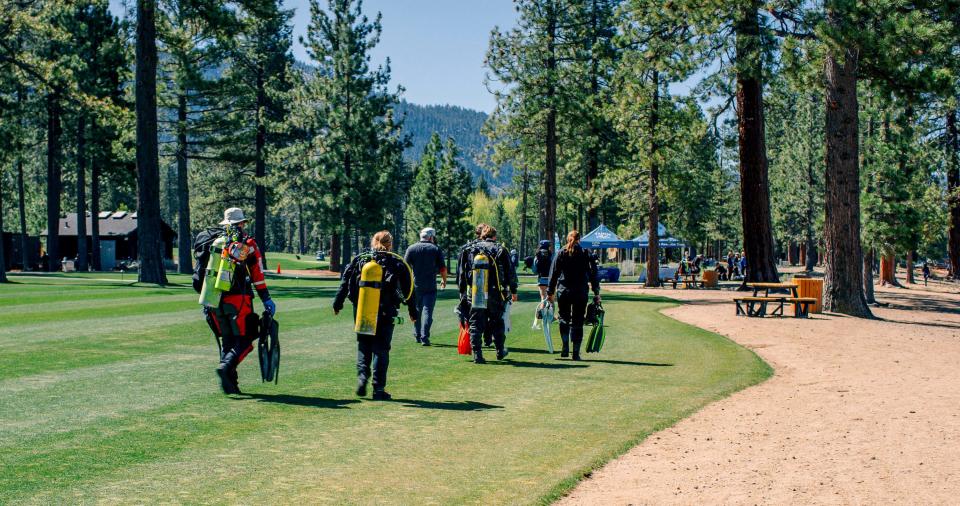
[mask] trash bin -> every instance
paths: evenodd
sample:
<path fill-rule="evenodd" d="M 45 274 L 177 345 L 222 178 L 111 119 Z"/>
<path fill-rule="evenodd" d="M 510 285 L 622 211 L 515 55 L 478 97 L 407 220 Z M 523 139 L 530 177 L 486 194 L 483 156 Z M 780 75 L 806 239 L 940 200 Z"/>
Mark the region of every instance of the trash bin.
<path fill-rule="evenodd" d="M 718 285 L 718 274 L 716 270 L 710 269 L 706 269 L 702 271 L 702 276 L 703 284 L 704 288 L 716 288 Z"/>
<path fill-rule="evenodd" d="M 823 279 L 805 278 L 794 278 L 792 281 L 798 285 L 798 293 L 799 297 L 804 298 L 808 297 L 817 299 L 816 303 L 810 306 L 810 313 L 822 313 Z"/>

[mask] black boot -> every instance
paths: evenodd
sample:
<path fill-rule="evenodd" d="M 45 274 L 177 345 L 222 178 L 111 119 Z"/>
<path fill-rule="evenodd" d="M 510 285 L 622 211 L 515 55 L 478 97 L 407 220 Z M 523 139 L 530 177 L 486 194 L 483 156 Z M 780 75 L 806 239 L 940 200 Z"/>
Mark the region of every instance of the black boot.
<path fill-rule="evenodd" d="M 392 399 L 392 397 L 389 393 L 384 390 L 379 390 L 373 392 L 372 399 L 375 400 L 381 400 L 388 401 Z"/>
<path fill-rule="evenodd" d="M 481 348 L 478 347 L 474 350 L 473 355 L 473 359 L 474 363 L 479 364 L 485 364 L 486 362 L 483 356 Z"/>
<path fill-rule="evenodd" d="M 583 329 L 582 327 L 578 329 L 577 328 L 571 329 L 571 336 L 573 343 L 573 349 L 572 360 L 577 361 L 581 360 L 580 350 L 582 342 L 583 334 Z"/>
<path fill-rule="evenodd" d="M 561 332 L 562 348 L 560 357 L 565 358 L 569 357 L 569 329 L 566 325 L 562 325 L 560 330 Z"/>
<path fill-rule="evenodd" d="M 222 362 L 216 370 L 217 374 L 219 377 L 222 389 L 225 394 L 239 394 L 241 393 L 234 379 L 235 371 L 232 370 L 231 365 L 227 362 Z"/>
<path fill-rule="evenodd" d="M 367 393 L 367 379 L 362 377 L 358 379 L 357 387 L 355 392 L 358 397 L 365 397 Z"/>
<path fill-rule="evenodd" d="M 502 360 L 509 354 L 509 350 L 505 347 L 503 347 L 497 350 L 497 360 Z"/>

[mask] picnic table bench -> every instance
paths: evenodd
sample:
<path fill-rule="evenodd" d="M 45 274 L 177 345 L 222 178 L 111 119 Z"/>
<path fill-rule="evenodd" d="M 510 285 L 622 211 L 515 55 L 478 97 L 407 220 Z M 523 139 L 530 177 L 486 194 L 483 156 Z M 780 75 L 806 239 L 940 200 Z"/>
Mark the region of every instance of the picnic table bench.
<path fill-rule="evenodd" d="M 695 273 L 689 274 L 682 274 L 677 278 L 671 278 L 666 281 L 672 283 L 673 288 L 676 289 L 678 284 L 682 284 L 686 288 L 702 288 L 704 285 L 704 281 L 699 278 L 699 274 Z"/>
<path fill-rule="evenodd" d="M 735 298 L 736 314 L 751 317 L 762 317 L 767 315 L 776 316 L 784 316 L 785 305 L 790 304 L 794 305 L 794 318 L 805 318 L 809 316 L 810 306 L 817 303 L 817 299 L 810 297 L 799 297 L 796 283 L 751 283 L 747 285 L 753 288 L 753 296 Z M 777 291 L 790 291 L 789 295 L 770 295 L 770 290 Z M 768 312 L 768 306 L 773 308 Z M 765 293 L 761 296 L 761 291 Z"/>

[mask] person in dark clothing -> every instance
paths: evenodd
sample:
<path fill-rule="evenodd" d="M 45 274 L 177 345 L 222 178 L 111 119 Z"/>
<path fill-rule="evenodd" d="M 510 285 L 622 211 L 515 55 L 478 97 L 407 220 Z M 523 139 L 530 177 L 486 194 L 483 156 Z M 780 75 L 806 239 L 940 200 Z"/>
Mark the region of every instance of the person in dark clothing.
<path fill-rule="evenodd" d="M 374 235 L 371 241 L 371 251 L 362 253 L 353 259 L 344 271 L 333 304 L 333 312 L 338 315 L 342 309 L 347 298 L 354 304 L 354 315 L 364 309 L 357 307 L 361 286 L 378 287 L 380 296 L 377 311 L 375 335 L 357 334 L 358 347 L 357 360 L 358 380 L 356 394 L 362 397 L 366 395 L 368 381 L 371 377 L 371 364 L 373 368 L 372 380 L 375 400 L 388 400 L 392 397 L 385 390 L 393 330 L 399 311 L 400 304 L 407 304 L 411 321 L 416 323 L 418 316 L 411 302 L 413 292 L 414 276 L 411 268 L 401 257 L 391 252 L 393 239 L 389 232 L 381 231 Z M 360 278 L 364 265 L 371 261 L 376 262 L 383 269 L 382 281 L 371 284 L 364 285 Z"/>
<path fill-rule="evenodd" d="M 926 262 L 925 261 L 922 267 L 922 272 L 924 281 L 924 285 L 927 286 L 928 284 L 928 280 L 930 277 L 931 271 L 928 263 Z"/>
<path fill-rule="evenodd" d="M 437 293 L 437 273 L 441 275 L 440 289 L 446 288 L 447 280 L 447 271 L 443 253 L 436 244 L 436 234 L 435 229 L 427 227 L 420 232 L 420 241 L 408 247 L 403 258 L 413 268 L 414 278 L 414 307 L 419 316 L 418 320 L 413 326 L 413 330 L 416 341 L 424 346 L 430 346 L 430 332 L 433 321 L 433 314 L 436 303 Z"/>
<path fill-rule="evenodd" d="M 493 339 L 497 352 L 497 359 L 501 360 L 507 356 L 503 317 L 507 301 L 517 301 L 518 282 L 507 251 L 495 241 L 497 231 L 489 225 L 482 224 L 477 227 L 479 240 L 467 245 L 461 254 L 458 266 L 458 287 L 462 303 L 470 301 L 469 323 L 474 362 L 478 364 L 486 363 L 482 352 L 481 341 L 485 333 L 489 332 Z M 486 278 L 481 280 L 479 276 Z"/>
<path fill-rule="evenodd" d="M 573 360 L 581 360 L 580 351 L 584 333 L 584 323 L 588 301 L 588 290 L 592 288 L 595 303 L 600 301 L 600 290 L 596 260 L 580 246 L 580 233 L 574 229 L 567 235 L 565 247 L 560 251 L 555 259 L 548 289 L 548 298 L 551 303 L 557 298 L 562 347 L 561 357 L 568 357 L 570 353 L 570 340 L 573 344 Z"/>
<path fill-rule="evenodd" d="M 227 394 L 240 394 L 237 367 L 253 349 L 252 342 L 259 336 L 259 320 L 253 309 L 253 293 L 256 292 L 266 310 L 272 314 L 276 314 L 276 305 L 271 299 L 264 276 L 262 254 L 253 238 L 246 235 L 244 228 L 246 221 L 242 209 L 230 208 L 224 211 L 224 219 L 219 223 L 225 227 L 226 243 L 223 250 L 211 252 L 234 263 L 234 269 L 229 290 L 222 291 L 218 306 L 204 310 L 210 327 L 221 340 L 220 363 L 216 370 L 223 392 Z"/>
<path fill-rule="evenodd" d="M 539 242 L 538 248 L 534 257 L 534 269 L 538 279 L 538 288 L 540 292 L 541 301 L 547 299 L 547 288 L 549 284 L 551 268 L 552 267 L 553 255 L 551 249 L 551 242 L 548 240 L 543 240 Z"/>
<path fill-rule="evenodd" d="M 722 262 L 718 262 L 715 269 L 718 275 L 718 279 L 722 281 L 728 280 L 728 272 L 726 268 Z"/>

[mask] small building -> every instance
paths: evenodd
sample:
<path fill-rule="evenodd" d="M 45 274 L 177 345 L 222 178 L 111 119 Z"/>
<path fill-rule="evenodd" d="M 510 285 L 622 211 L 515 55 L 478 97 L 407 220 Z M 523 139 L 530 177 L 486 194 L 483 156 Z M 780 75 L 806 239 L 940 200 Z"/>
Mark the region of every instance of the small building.
<path fill-rule="evenodd" d="M 112 270 L 121 260 L 135 260 L 137 256 L 137 213 L 124 211 L 104 211 L 98 215 L 102 270 Z M 77 213 L 70 213 L 59 220 L 59 250 L 61 258 L 75 259 L 78 253 L 77 238 Z M 162 250 L 163 258 L 173 260 L 173 245 L 177 235 L 169 225 L 161 221 Z M 92 256 L 92 216 L 87 212 L 86 222 L 87 244 L 88 254 Z M 47 230 L 43 230 L 41 237 L 47 237 Z"/>

